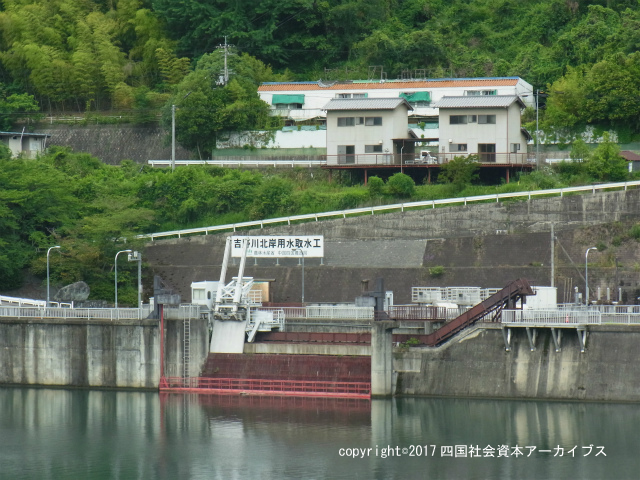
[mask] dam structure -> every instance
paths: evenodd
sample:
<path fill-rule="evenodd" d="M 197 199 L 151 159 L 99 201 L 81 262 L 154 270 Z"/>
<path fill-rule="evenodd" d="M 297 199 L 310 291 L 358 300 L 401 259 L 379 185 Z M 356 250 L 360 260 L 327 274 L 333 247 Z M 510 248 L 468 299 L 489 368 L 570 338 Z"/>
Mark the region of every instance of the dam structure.
<path fill-rule="evenodd" d="M 239 289 L 238 309 L 217 320 L 223 326 L 247 306 L 265 321 L 231 328 L 242 332 L 242 345 L 225 352 L 211 341 L 215 308 L 198 305 L 165 306 L 163 320 L 146 316 L 124 318 L 123 312 L 70 314 L 68 309 L 33 307 L 32 314 L 0 305 L 0 360 L 5 366 L 0 377 L 1 384 L 154 389 L 182 391 L 339 396 L 366 398 L 371 396 L 414 395 L 616 401 L 640 401 L 640 368 L 633 359 L 640 332 L 636 300 L 639 280 L 634 264 L 640 262 L 637 240 L 624 235 L 640 217 L 640 191 L 634 188 L 609 192 L 533 199 L 520 202 L 469 205 L 363 216 L 213 235 L 150 241 L 144 253 L 152 273 L 162 277 L 181 298 L 193 300 L 192 284 L 217 283 L 214 298 L 235 297 L 218 289 L 231 284 L 227 277 L 241 266 L 239 257 L 229 257 L 225 276 L 221 276 L 228 237 L 323 237 L 323 256 L 246 257 L 242 272 L 231 278 Z M 463 310 L 420 301 L 413 295 L 429 289 L 450 289 L 466 296 L 471 285 L 482 293 L 477 302 L 469 300 Z M 554 288 L 557 308 L 533 308 L 538 288 Z M 585 249 L 598 245 L 598 250 L 590 252 L 588 268 L 589 295 L 585 290 Z M 260 302 L 252 298 L 256 284 L 262 288 Z M 621 240 L 612 241 L 611 232 L 619 232 Z M 250 277 L 253 289 L 242 292 Z"/>

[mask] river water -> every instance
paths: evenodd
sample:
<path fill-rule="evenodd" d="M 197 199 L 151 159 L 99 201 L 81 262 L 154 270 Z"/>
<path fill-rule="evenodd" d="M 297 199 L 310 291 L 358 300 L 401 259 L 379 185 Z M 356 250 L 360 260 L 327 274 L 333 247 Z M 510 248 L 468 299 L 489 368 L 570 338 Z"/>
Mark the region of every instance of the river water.
<path fill-rule="evenodd" d="M 374 401 L 164 394 L 152 392 L 68 390 L 35 388 L 0 388 L 0 479 L 415 479 L 640 479 L 640 407 L 635 404 L 615 404 L 427 398 L 400 398 Z"/>

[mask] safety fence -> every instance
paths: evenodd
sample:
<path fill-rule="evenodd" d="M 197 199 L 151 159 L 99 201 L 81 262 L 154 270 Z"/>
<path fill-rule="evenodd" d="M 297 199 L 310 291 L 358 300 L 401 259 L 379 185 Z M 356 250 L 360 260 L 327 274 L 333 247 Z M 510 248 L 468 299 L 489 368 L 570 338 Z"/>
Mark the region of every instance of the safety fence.
<path fill-rule="evenodd" d="M 304 319 L 308 320 L 312 319 L 333 320 L 345 319 L 354 320 L 373 320 L 374 316 L 374 307 L 342 306 L 323 306 L 289 307 L 262 307 L 257 310 L 262 311 L 283 311 L 284 315 L 287 320 L 294 319 Z"/>
<path fill-rule="evenodd" d="M 151 313 L 151 309 L 149 305 L 144 305 L 140 308 L 74 308 L 52 307 L 33 307 L 0 305 L 0 317 L 9 318 L 28 319 L 75 319 L 106 320 L 110 321 L 123 320 L 141 320 L 149 318 Z M 198 318 L 200 314 L 200 306 L 196 305 L 181 305 L 177 307 L 164 307 L 164 315 L 165 319 L 170 319 L 181 320 L 191 318 Z"/>
<path fill-rule="evenodd" d="M 244 394 L 267 395 L 308 396 L 370 398 L 371 384 L 363 382 L 304 381 L 294 380 L 266 379 L 220 378 L 196 377 L 183 378 L 179 377 L 169 377 L 161 379 L 160 386 L 160 391 L 169 391 L 189 393 L 214 394 Z"/>
<path fill-rule="evenodd" d="M 594 308 L 574 310 L 563 309 L 553 310 L 503 310 L 501 320 L 502 324 L 529 326 L 560 326 L 617 324 L 624 325 L 640 325 L 640 312 L 634 306 L 624 307 L 616 307 L 614 308 L 633 310 L 624 312 L 622 311 L 615 312 L 613 305 L 603 311 Z"/>

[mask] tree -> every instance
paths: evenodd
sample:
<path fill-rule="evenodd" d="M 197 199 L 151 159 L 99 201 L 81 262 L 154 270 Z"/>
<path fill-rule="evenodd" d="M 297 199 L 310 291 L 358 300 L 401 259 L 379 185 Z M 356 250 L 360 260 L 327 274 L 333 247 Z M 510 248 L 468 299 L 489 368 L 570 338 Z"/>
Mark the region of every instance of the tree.
<path fill-rule="evenodd" d="M 15 123 L 19 120 L 26 118 L 35 118 L 39 117 L 39 106 L 32 95 L 24 94 L 13 94 L 7 96 L 2 84 L 0 84 L 0 130 L 6 131 L 10 131 Z"/>
<path fill-rule="evenodd" d="M 204 152 L 210 152 L 216 148 L 218 137 L 221 132 L 261 129 L 268 125 L 269 117 L 269 105 L 260 99 L 257 90 L 257 86 L 252 79 L 245 76 L 233 76 L 227 85 L 222 86 L 216 85 L 220 72 L 219 64 L 215 61 L 218 55 L 203 55 L 199 61 L 194 72 L 190 73 L 177 87 L 175 96 L 164 107 L 163 124 L 168 128 L 171 124 L 171 106 L 175 104 L 177 108 L 175 116 L 177 141 L 186 148 L 196 150 L 201 159 Z M 247 60 L 255 64 L 255 59 L 246 56 Z"/>
<path fill-rule="evenodd" d="M 570 157 L 573 162 L 585 162 L 588 160 L 591 153 L 591 150 L 587 144 L 581 139 L 576 139 L 572 144 L 570 153 Z"/>
<path fill-rule="evenodd" d="M 438 177 L 440 181 L 447 182 L 453 184 L 458 192 L 459 191 L 463 190 L 466 186 L 471 184 L 478 179 L 479 174 L 480 164 L 476 155 L 470 155 L 465 157 L 461 156 L 456 156 L 450 161 L 442 165 L 441 170 Z"/>
<path fill-rule="evenodd" d="M 622 181 L 628 178 L 628 169 L 626 160 L 619 154 L 620 150 L 619 146 L 610 140 L 610 136 L 608 132 L 603 133 L 603 140 L 593 152 L 586 164 L 587 172 L 593 177 L 602 181 Z"/>

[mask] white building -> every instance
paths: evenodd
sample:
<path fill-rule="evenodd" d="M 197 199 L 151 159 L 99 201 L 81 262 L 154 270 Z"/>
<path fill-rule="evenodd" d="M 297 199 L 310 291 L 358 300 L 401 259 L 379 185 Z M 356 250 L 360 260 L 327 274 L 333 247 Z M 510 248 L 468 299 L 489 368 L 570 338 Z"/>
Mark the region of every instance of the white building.
<path fill-rule="evenodd" d="M 271 114 L 280 116 L 292 122 L 296 122 L 314 119 L 324 120 L 326 116 L 324 107 L 331 99 L 394 98 L 404 97 L 414 109 L 408 112 L 412 119 L 412 123 L 428 120 L 436 121 L 439 111 L 433 104 L 446 96 L 485 97 L 511 95 L 522 96 L 528 106 L 534 106 L 533 87 L 519 77 L 497 77 L 495 78 L 477 78 L 363 81 L 329 82 L 316 81 L 300 82 L 264 82 L 258 90 L 261 99 L 271 105 Z"/>
<path fill-rule="evenodd" d="M 404 148 L 405 140 L 410 137 L 407 115 L 413 109 L 407 100 L 401 97 L 391 98 L 371 98 L 333 99 L 325 105 L 327 128 L 327 165 L 372 164 L 394 164 L 397 158 L 394 154 L 409 153 Z M 413 141 L 409 146 L 413 150 Z"/>
<path fill-rule="evenodd" d="M 527 143 L 531 137 L 521 126 L 521 112 L 525 105 L 520 97 L 513 95 L 496 95 L 494 96 L 466 96 L 444 97 L 433 105 L 439 110 L 439 153 L 442 161 L 450 160 L 453 156 L 462 155 L 478 154 L 482 164 L 518 164 L 527 162 Z"/>
<path fill-rule="evenodd" d="M 0 132 L 0 141 L 8 146 L 11 151 L 13 157 L 17 157 L 22 154 L 25 158 L 35 158 L 41 153 L 45 152 L 47 138 L 52 136 L 49 134 L 44 134 L 21 132 Z"/>

